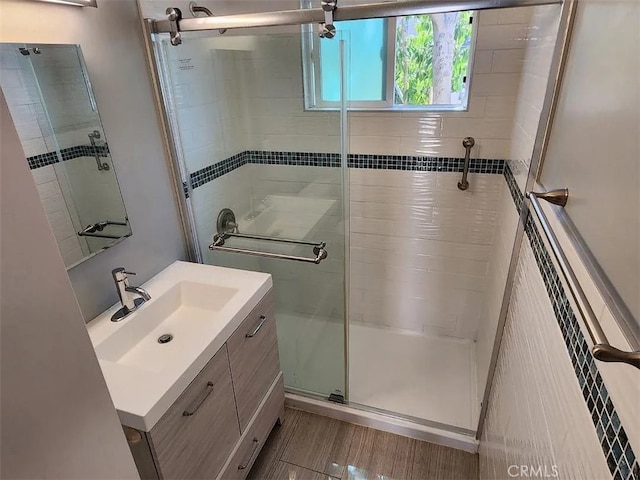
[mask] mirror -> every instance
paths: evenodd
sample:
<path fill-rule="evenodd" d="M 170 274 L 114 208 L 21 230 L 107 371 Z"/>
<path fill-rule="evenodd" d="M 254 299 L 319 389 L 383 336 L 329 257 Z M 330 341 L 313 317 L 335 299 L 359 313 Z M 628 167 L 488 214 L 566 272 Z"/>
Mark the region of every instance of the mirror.
<path fill-rule="evenodd" d="M 106 139 L 80 47 L 76 45 L 2 43 L 0 47 L 0 84 L 8 105 L 43 205 L 65 263 L 68 269 L 111 246 L 132 234 Z"/>

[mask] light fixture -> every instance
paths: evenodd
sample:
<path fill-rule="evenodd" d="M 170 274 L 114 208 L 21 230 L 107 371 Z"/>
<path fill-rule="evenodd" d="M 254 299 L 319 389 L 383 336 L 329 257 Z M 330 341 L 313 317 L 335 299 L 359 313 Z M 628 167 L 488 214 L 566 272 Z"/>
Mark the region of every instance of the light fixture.
<path fill-rule="evenodd" d="M 76 6 L 83 7 L 97 7 L 97 0 L 36 0 L 44 2 Z"/>

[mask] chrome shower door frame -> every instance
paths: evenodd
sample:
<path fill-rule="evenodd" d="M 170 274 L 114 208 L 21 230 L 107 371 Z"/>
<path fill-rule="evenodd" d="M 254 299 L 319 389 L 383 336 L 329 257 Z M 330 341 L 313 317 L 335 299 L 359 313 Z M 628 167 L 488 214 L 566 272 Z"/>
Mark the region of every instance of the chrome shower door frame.
<path fill-rule="evenodd" d="M 168 90 L 164 84 L 158 66 L 162 57 L 157 52 L 157 44 L 153 30 L 153 20 L 143 18 L 139 3 L 138 5 L 148 69 L 151 81 L 158 118 L 158 122 L 162 135 L 163 145 L 173 187 L 173 193 L 178 209 L 182 229 L 185 240 L 186 254 L 188 260 L 193 262 L 202 263 L 200 245 L 195 228 L 195 220 L 190 200 L 192 189 L 184 167 L 180 145 L 175 141 L 178 139 L 175 116 L 165 101 L 165 96 Z"/>

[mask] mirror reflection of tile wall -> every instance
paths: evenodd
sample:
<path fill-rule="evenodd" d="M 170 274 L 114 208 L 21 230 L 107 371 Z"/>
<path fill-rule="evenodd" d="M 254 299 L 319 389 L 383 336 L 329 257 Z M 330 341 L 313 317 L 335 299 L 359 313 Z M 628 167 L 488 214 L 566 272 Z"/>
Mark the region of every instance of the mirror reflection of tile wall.
<path fill-rule="evenodd" d="M 69 268 L 132 234 L 88 76 L 79 46 L 71 45 L 0 44 L 0 84 L 8 104 L 44 208 L 52 228 L 65 263 Z"/>

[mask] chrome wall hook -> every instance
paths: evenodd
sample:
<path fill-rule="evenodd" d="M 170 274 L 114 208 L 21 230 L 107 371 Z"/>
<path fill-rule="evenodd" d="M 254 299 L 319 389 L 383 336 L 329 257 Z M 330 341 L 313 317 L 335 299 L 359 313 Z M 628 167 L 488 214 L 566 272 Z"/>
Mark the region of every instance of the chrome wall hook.
<path fill-rule="evenodd" d="M 323 0 L 321 3 L 322 10 L 324 11 L 324 22 L 320 24 L 320 31 L 319 36 L 322 38 L 326 38 L 330 39 L 334 38 L 336 33 L 336 29 L 333 24 L 334 20 L 334 13 L 337 8 L 337 0 Z"/>

